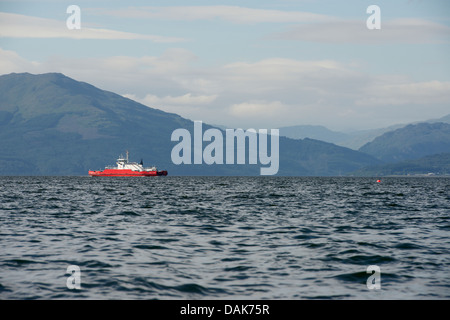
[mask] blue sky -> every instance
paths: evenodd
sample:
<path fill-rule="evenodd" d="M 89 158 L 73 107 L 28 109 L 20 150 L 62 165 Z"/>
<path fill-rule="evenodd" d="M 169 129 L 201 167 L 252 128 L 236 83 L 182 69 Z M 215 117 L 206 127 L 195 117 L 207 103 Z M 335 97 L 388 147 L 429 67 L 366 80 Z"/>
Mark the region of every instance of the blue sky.
<path fill-rule="evenodd" d="M 395 0 L 391 1 L 326 1 L 301 0 L 255 1 L 7 1 L 0 1 L 0 74 L 15 72 L 61 72 L 70 77 L 125 96 L 152 107 L 179 114 L 186 118 L 233 127 L 273 128 L 301 124 L 323 125 L 336 130 L 368 129 L 441 117 L 450 113 L 450 1 Z M 377 4 L 381 10 L 381 30 L 367 30 L 367 6 Z M 81 8 L 81 30 L 67 30 L 67 7 L 74 4 Z"/>

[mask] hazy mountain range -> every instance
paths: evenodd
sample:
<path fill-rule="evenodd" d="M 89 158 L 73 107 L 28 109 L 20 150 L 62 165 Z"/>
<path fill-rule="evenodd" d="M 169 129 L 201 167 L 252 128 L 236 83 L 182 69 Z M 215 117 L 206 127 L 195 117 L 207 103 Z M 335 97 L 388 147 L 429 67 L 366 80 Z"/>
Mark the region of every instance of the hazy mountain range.
<path fill-rule="evenodd" d="M 367 143 L 372 141 L 377 137 L 387 132 L 402 128 L 410 124 L 398 124 L 390 126 L 376 129 L 363 130 L 348 132 L 333 131 L 323 126 L 315 125 L 302 125 L 283 127 L 279 128 L 280 131 L 280 135 L 295 139 L 311 138 L 336 144 L 342 146 L 357 150 Z M 423 122 L 431 123 L 438 122 L 450 123 L 450 114 L 439 119 L 428 120 Z"/>
<path fill-rule="evenodd" d="M 58 73 L 34 75 L 28 73 L 14 74 L 0 76 L 0 145 L 2 152 L 0 156 L 0 175 L 87 175 L 88 169 L 101 169 L 106 165 L 113 164 L 119 155 L 129 149 L 131 160 L 138 161 L 144 158 L 144 166 L 157 165 L 159 169 L 167 169 L 170 175 L 259 175 L 260 163 L 256 165 L 209 165 L 205 164 L 177 165 L 172 163 L 171 152 L 176 143 L 170 140 L 174 129 L 184 128 L 190 131 L 193 138 L 193 122 L 175 114 L 148 107 L 117 94 L 99 89 L 87 83 L 77 81 Z M 428 131 L 428 138 L 445 142 L 436 142 L 424 152 L 411 152 L 416 156 L 428 155 L 434 151 L 447 152 L 448 129 L 438 123 L 436 127 L 418 128 L 408 126 L 402 129 L 408 130 L 392 135 L 379 135 L 386 132 L 382 128 L 377 138 L 357 151 L 335 144 L 348 138 L 347 134 L 333 132 L 323 127 L 304 127 L 315 134 L 314 138 L 322 137 L 326 142 L 300 136 L 295 139 L 280 137 L 279 143 L 280 155 L 278 175 L 315 176 L 347 175 L 371 166 L 382 166 L 387 160 L 410 159 L 407 148 L 396 154 L 396 145 L 402 145 L 402 139 L 420 141 L 419 145 L 410 145 L 410 149 L 422 148 L 427 139 L 416 136 Z M 287 132 L 293 137 L 293 129 L 281 128 L 280 133 Z M 203 130 L 210 128 L 207 124 L 203 124 Z"/>
<path fill-rule="evenodd" d="M 387 132 L 361 147 L 359 151 L 369 154 L 385 162 L 389 163 L 407 160 L 413 160 L 430 155 L 442 153 L 450 153 L 450 124 L 441 122 L 434 123 L 425 123 L 411 124 L 396 130 Z"/>
<path fill-rule="evenodd" d="M 144 165 L 155 165 L 160 169 L 167 169 L 170 175 L 259 175 L 261 165 L 193 165 L 174 165 L 171 160 L 171 152 L 176 143 L 171 141 L 171 134 L 175 129 L 184 128 L 190 131 L 193 137 L 193 122 L 176 115 L 148 107 L 114 93 L 102 90 L 86 83 L 77 81 L 57 73 L 34 75 L 26 73 L 16 74 L 0 75 L 0 144 L 2 152 L 0 156 L 0 175 L 86 175 L 89 169 L 101 169 L 106 165 L 113 164 L 119 155 L 129 149 L 131 160 L 138 161 L 144 158 Z M 297 140 L 280 137 L 280 154 L 279 175 L 337 175 L 344 174 L 381 161 L 372 156 L 332 144 L 311 139 Z M 203 124 L 204 131 L 211 126 Z"/>
<path fill-rule="evenodd" d="M 387 132 L 361 147 L 359 151 L 372 155 L 387 164 L 371 166 L 361 169 L 354 173 L 357 175 L 384 175 L 425 174 L 450 175 L 450 124 L 442 122 L 424 122 L 426 123 L 411 124 L 399 129 Z"/>

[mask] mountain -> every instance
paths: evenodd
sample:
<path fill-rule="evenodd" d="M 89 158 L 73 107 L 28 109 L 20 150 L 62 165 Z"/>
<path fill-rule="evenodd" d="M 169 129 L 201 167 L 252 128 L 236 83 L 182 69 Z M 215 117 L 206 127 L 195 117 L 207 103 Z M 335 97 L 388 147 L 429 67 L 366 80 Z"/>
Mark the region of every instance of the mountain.
<path fill-rule="evenodd" d="M 333 131 L 323 126 L 302 125 L 283 127 L 279 128 L 280 131 L 280 135 L 294 139 L 310 138 L 332 143 L 341 146 L 356 150 L 387 132 L 393 131 L 397 129 L 403 128 L 409 124 L 397 124 L 391 126 L 374 129 L 361 130 L 346 132 Z M 422 122 L 434 123 L 439 122 L 450 123 L 450 114 L 437 119 L 432 119 Z M 421 122 L 410 123 L 412 124 L 416 124 Z"/>
<path fill-rule="evenodd" d="M 316 139 L 352 149 L 357 150 L 365 144 L 386 132 L 394 130 L 405 126 L 407 124 L 399 124 L 391 126 L 377 129 L 360 130 L 351 132 L 345 132 L 333 131 L 323 126 L 306 125 L 302 125 L 283 127 L 279 128 L 280 132 L 280 136 L 283 136 L 294 139 L 302 139 L 307 138 Z"/>
<path fill-rule="evenodd" d="M 450 125 L 450 114 L 447 115 L 437 119 L 432 119 L 425 122 L 427 122 L 431 123 L 440 122 L 449 123 Z"/>
<path fill-rule="evenodd" d="M 367 155 L 361 152 L 338 146 L 334 144 L 312 139 L 306 138 L 302 140 L 289 139 L 280 137 L 280 172 L 282 167 L 281 164 L 286 167 L 286 175 L 322 176 L 329 175 L 341 176 L 353 171 L 351 168 L 357 167 L 361 168 L 370 165 L 382 163 L 374 157 L 366 158 Z M 367 165 L 361 164 L 371 162 Z"/>
<path fill-rule="evenodd" d="M 375 176 L 398 175 L 450 175 L 450 153 L 443 153 L 441 154 L 436 154 L 413 160 L 402 161 L 397 163 L 372 166 L 355 171 L 353 174 L 359 176 Z"/>
<path fill-rule="evenodd" d="M 372 141 L 385 133 L 406 127 L 409 124 L 397 124 L 386 127 L 376 129 L 360 130 L 352 132 L 347 132 L 348 138 L 338 142 L 335 144 L 357 150 L 366 144 Z M 434 119 L 430 120 L 411 123 L 410 124 L 416 124 L 424 122 L 431 123 L 439 122 L 450 123 L 450 114 L 445 116 L 438 119 Z"/>
<path fill-rule="evenodd" d="M 130 160 L 137 161 L 144 159 L 144 166 L 157 165 L 159 169 L 167 169 L 170 175 L 259 175 L 260 165 L 176 165 L 172 163 L 171 150 L 178 143 L 171 141 L 171 133 L 178 128 L 185 128 L 194 136 L 193 129 L 194 123 L 177 115 L 148 107 L 114 93 L 102 90 L 84 82 L 80 82 L 58 73 L 51 73 L 35 75 L 27 73 L 0 75 L 0 147 L 2 151 L 0 158 L 0 175 L 87 175 L 88 169 L 99 169 L 109 164 L 113 164 L 119 155 L 129 149 Z M 279 143 L 280 153 L 279 175 L 339 175 L 354 171 L 366 166 L 381 163 L 376 158 L 357 151 L 312 139 L 296 140 L 280 137 Z M 203 123 L 203 130 L 213 127 Z"/>
<path fill-rule="evenodd" d="M 410 124 L 403 128 L 385 133 L 377 138 L 361 147 L 359 151 L 369 154 L 385 162 L 396 162 L 406 160 L 418 159 L 425 156 L 430 155 L 450 152 L 450 124 L 441 122 L 429 123 Z"/>
<path fill-rule="evenodd" d="M 299 125 L 293 126 L 283 127 L 279 128 L 280 136 L 288 137 L 294 139 L 301 139 L 308 138 L 327 142 L 337 144 L 341 141 L 348 139 L 351 137 L 347 134 L 330 130 L 323 126 L 315 125 Z"/>
<path fill-rule="evenodd" d="M 387 132 L 393 131 L 397 129 L 402 128 L 408 124 L 397 124 L 391 126 L 375 129 L 360 130 L 347 133 L 348 138 L 337 143 L 338 145 L 350 148 L 356 150 L 360 149 L 364 145 L 372 141 L 379 136 Z"/>
<path fill-rule="evenodd" d="M 146 158 L 161 166 L 169 165 L 166 155 L 167 146 L 158 136 L 168 136 L 176 128 L 188 125 L 188 121 L 176 115 L 149 108 L 113 93 L 101 90 L 89 84 L 76 81 L 61 74 L 51 73 L 42 75 L 20 74 L 5 75 L 0 77 L 0 145 L 3 152 L 0 158 L 2 162 L 0 174 L 39 174 L 46 175 L 85 174 L 89 168 L 100 168 L 115 161 L 119 153 L 128 149 L 132 155 Z"/>

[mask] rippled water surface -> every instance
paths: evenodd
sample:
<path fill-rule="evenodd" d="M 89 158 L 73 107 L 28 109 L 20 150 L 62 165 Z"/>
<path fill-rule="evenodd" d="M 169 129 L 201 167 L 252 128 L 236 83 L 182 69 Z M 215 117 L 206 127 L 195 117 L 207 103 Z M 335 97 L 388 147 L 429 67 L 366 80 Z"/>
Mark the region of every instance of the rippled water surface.
<path fill-rule="evenodd" d="M 0 299 L 313 299 L 450 299 L 450 178 L 385 178 L 380 184 L 373 178 L 294 178 L 272 177 L 168 177 L 146 178 L 34 177 L 0 177 Z M 81 271 L 81 290 L 71 290 L 66 286 L 68 265 L 78 265 Z M 379 290 L 369 290 L 366 284 L 369 265 L 377 265 L 381 269 Z"/>

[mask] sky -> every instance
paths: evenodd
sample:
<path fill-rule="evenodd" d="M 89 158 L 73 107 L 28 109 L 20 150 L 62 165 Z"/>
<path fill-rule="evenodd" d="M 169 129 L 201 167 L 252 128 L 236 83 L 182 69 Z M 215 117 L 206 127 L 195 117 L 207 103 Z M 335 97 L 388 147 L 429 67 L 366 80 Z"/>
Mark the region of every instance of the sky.
<path fill-rule="evenodd" d="M 332 130 L 347 131 L 380 128 L 392 125 L 439 118 L 450 113 L 450 0 L 422 0 L 356 1 L 314 0 L 169 1 L 77 1 L 6 1 L 0 0 L 0 74 L 27 72 L 34 74 L 57 72 L 137 101 L 147 106 L 178 114 L 188 119 L 233 128 L 269 129 L 297 125 L 323 125 Z M 66 21 L 72 21 L 72 12 L 66 13 L 70 4 L 80 7 L 80 29 L 68 29 Z M 380 7 L 379 29 L 369 29 L 366 21 L 373 22 L 372 11 L 366 12 L 370 4 Z"/>

